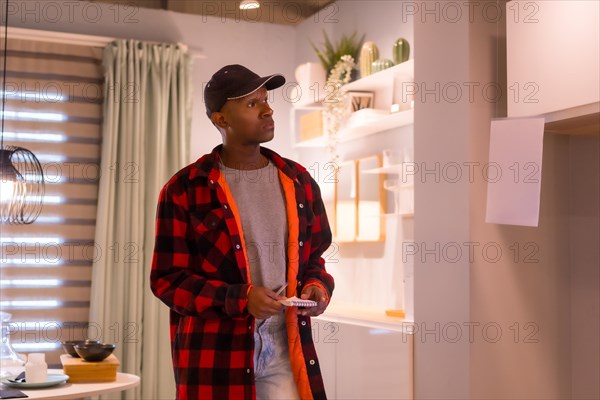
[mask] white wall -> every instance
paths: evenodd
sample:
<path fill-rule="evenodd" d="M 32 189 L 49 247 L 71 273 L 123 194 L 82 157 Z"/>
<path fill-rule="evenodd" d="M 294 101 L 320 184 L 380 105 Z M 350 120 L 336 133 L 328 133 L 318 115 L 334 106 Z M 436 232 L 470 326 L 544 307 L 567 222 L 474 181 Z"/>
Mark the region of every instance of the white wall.
<path fill-rule="evenodd" d="M 33 0 L 12 1 L 8 14 L 10 26 L 44 30 L 173 43 L 182 42 L 188 45 L 192 53 L 201 53 L 206 59 L 196 58 L 193 65 L 192 76 L 194 91 L 194 111 L 192 123 L 192 137 L 189 160 L 195 160 L 221 142 L 220 136 L 206 116 L 202 95 L 203 84 L 209 80 L 211 75 L 224 65 L 235 63 L 245 65 L 259 74 L 283 73 L 290 82 L 295 66 L 295 45 L 296 33 L 292 26 L 235 21 L 235 15 L 224 21 L 217 17 L 189 15 L 168 11 L 130 7 L 125 5 L 113 5 L 101 3 L 61 1 L 48 2 Z M 289 138 L 289 104 L 284 98 L 281 91 L 274 91 L 273 96 L 274 117 L 276 125 L 276 138 L 267 145 L 287 157 L 292 156 Z"/>
<path fill-rule="evenodd" d="M 469 179 L 452 180 L 443 178 L 441 171 L 452 162 L 461 165 L 469 160 L 469 114 L 472 106 L 466 96 L 446 97 L 440 88 L 451 82 L 469 82 L 472 78 L 469 62 L 470 52 L 470 24 L 466 17 L 455 22 L 424 13 L 422 9 L 415 19 L 415 37 L 419 55 L 415 60 L 415 81 L 422 91 L 415 97 L 415 161 L 422 171 L 415 180 L 415 242 L 420 247 L 414 261 L 415 281 L 415 321 L 418 331 L 415 341 L 415 397 L 421 399 L 469 399 L 469 344 L 464 335 L 455 342 L 456 328 L 469 320 L 469 257 L 444 257 L 441 249 L 456 243 L 460 244 L 469 242 Z"/>
<path fill-rule="evenodd" d="M 566 314 L 569 319 L 571 338 L 569 353 L 571 364 L 571 397 L 579 399 L 600 399 L 600 341 L 596 340 L 600 337 L 600 257 L 600 181 L 600 137 L 575 137 L 569 138 L 568 148 L 570 163 L 569 176 L 566 180 L 569 185 L 569 249 L 570 263 L 563 266 L 565 273 L 569 274 L 570 309 Z"/>
<path fill-rule="evenodd" d="M 392 59 L 392 48 L 394 41 L 400 37 L 404 37 L 413 46 L 413 35 L 412 16 L 402 4 L 402 1 L 376 0 L 338 0 L 310 18 L 297 25 L 296 58 L 297 65 L 304 62 L 317 62 L 317 58 L 311 46 L 310 41 L 319 46 L 323 41 L 323 30 L 327 33 L 332 41 L 336 41 L 343 35 L 350 35 L 355 32 L 358 39 L 365 33 L 365 41 L 374 41 L 380 51 L 380 58 Z M 413 57 L 413 52 L 411 47 L 411 60 Z"/>

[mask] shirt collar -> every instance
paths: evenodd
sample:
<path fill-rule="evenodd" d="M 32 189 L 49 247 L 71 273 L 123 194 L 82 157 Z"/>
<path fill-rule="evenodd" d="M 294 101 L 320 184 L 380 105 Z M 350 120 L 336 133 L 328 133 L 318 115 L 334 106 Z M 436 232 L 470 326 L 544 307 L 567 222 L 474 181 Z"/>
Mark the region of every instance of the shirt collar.
<path fill-rule="evenodd" d="M 215 181 L 219 178 L 220 174 L 219 165 L 220 157 L 219 155 L 223 145 L 221 144 L 214 148 L 211 152 L 198 159 L 190 168 L 189 179 L 192 180 L 198 177 L 205 177 Z M 273 162 L 274 165 L 286 175 L 294 181 L 300 172 L 293 161 L 285 159 L 272 150 L 261 146 L 260 150 L 263 155 Z"/>

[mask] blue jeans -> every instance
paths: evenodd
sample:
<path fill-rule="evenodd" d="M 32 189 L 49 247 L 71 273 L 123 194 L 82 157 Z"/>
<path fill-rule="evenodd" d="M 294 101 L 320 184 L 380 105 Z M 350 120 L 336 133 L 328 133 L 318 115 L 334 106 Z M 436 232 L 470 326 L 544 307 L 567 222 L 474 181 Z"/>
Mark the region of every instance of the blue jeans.
<path fill-rule="evenodd" d="M 254 336 L 255 343 L 254 358 L 254 365 L 256 392 L 257 400 L 299 400 L 299 398 L 290 363 L 287 335 L 285 320 L 285 315 L 282 313 L 263 320 L 256 320 Z"/>

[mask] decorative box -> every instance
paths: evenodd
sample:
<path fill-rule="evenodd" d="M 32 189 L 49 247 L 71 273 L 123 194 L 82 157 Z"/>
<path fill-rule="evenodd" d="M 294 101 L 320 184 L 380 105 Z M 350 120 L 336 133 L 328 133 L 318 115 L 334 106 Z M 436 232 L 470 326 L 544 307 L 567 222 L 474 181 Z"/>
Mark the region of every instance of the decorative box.
<path fill-rule="evenodd" d="M 68 382 L 73 383 L 86 383 L 109 382 L 115 381 L 117 376 L 117 369 L 120 363 L 116 356 L 112 354 L 103 361 L 93 362 L 89 362 L 79 358 L 75 358 L 68 354 L 63 354 L 60 357 L 64 373 L 69 376 Z"/>

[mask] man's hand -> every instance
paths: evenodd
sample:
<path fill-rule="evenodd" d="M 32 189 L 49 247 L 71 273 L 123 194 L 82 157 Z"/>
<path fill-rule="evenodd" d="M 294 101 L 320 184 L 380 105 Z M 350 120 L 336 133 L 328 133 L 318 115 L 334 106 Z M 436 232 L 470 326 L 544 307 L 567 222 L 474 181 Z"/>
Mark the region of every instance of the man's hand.
<path fill-rule="evenodd" d="M 248 294 L 248 303 L 247 308 L 249 313 L 257 319 L 265 319 L 280 312 L 283 306 L 283 305 L 276 300 L 285 299 L 285 297 L 277 295 L 276 293 L 269 289 L 264 287 L 252 287 Z"/>
<path fill-rule="evenodd" d="M 297 310 L 297 314 L 305 316 L 318 316 L 324 312 L 328 304 L 325 294 L 319 286 L 311 285 L 304 288 L 301 295 L 301 299 L 306 299 L 315 301 L 319 304 L 314 307 L 309 307 Z"/>

